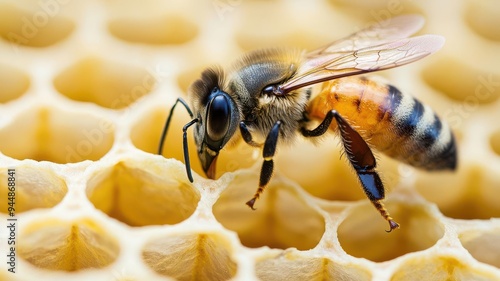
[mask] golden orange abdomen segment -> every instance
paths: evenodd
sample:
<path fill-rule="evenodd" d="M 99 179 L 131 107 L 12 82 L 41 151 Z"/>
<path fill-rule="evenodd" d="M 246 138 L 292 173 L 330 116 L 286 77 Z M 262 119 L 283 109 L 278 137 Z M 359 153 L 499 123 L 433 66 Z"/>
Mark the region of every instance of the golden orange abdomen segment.
<path fill-rule="evenodd" d="M 328 111 L 335 110 L 347 120 L 351 126 L 357 130 L 364 139 L 379 150 L 382 151 L 388 149 L 387 142 L 396 138 L 393 124 L 391 123 L 392 107 L 388 92 L 388 86 L 361 76 L 357 76 L 338 79 L 323 83 L 320 93 L 309 103 L 307 110 L 310 118 L 315 119 L 320 121 L 324 119 Z M 337 130 L 337 125 L 334 120 L 329 128 L 335 131 Z"/>

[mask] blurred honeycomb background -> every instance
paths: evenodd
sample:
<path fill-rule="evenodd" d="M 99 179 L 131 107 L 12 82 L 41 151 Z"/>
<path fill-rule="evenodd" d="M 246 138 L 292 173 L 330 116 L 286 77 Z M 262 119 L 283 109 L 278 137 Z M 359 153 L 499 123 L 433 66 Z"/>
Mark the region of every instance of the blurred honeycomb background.
<path fill-rule="evenodd" d="M 278 0 L 212 0 L 192 1 L 170 0 L 97 0 L 81 1 L 59 0 L 0 0 L 0 253 L 0 280 L 384 280 L 500 280 L 500 68 L 500 6 L 496 1 L 322 0 L 306 2 Z M 289 148 L 280 148 L 276 161 L 277 173 L 253 212 L 244 204 L 255 192 L 260 163 L 259 153 L 242 144 L 224 150 L 218 164 L 218 181 L 205 180 L 191 139 L 190 143 L 195 183 L 188 182 L 182 160 L 181 128 L 190 118 L 181 108 L 176 111 L 163 156 L 155 155 L 163 123 L 177 96 L 185 97 L 189 84 L 197 78 L 202 69 L 213 64 L 228 65 L 246 51 L 269 46 L 286 46 L 313 49 L 378 21 L 408 13 L 421 14 L 427 21 L 419 34 L 430 33 L 443 35 L 447 41 L 442 51 L 410 65 L 376 74 L 431 106 L 454 129 L 459 145 L 459 165 L 456 173 L 431 173 L 419 171 L 379 155 L 379 170 L 389 191 L 385 205 L 402 228 L 389 234 L 383 231 L 388 227 L 364 195 L 345 159 L 341 159 L 338 140 L 332 137 L 315 146 L 301 141 Z M 9 167 L 16 170 L 17 261 L 15 274 L 8 272 L 7 189 Z"/>

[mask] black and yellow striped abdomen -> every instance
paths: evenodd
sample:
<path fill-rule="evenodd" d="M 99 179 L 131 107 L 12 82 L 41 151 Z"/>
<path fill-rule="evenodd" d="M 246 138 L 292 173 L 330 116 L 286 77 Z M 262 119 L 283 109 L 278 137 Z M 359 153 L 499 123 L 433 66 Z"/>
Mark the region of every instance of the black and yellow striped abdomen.
<path fill-rule="evenodd" d="M 333 109 L 339 112 L 360 134 L 372 147 L 391 157 L 416 167 L 430 170 L 455 169 L 457 160 L 455 139 L 448 125 L 440 120 L 431 108 L 409 95 L 404 95 L 395 87 L 359 76 L 338 79 L 323 83 L 321 91 L 309 104 L 307 110 L 309 118 L 313 119 L 322 120 L 328 111 Z M 337 130 L 337 123 L 332 123 L 331 130 Z"/>

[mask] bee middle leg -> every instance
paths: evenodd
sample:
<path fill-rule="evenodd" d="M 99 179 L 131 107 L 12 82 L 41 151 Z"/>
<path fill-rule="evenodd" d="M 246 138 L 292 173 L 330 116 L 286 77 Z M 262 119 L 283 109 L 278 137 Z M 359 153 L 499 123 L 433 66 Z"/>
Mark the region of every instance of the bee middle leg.
<path fill-rule="evenodd" d="M 274 163 L 273 158 L 275 154 L 276 149 L 278 140 L 281 121 L 277 121 L 272 128 L 268 134 L 266 138 L 265 142 L 263 146 L 263 157 L 264 159 L 260 173 L 259 186 L 257 190 L 252 199 L 245 203 L 252 209 L 255 210 L 254 206 L 255 202 L 260 196 L 261 192 L 262 193 L 272 177 L 274 169 Z M 243 138 L 247 144 L 258 147 L 262 145 L 255 142 L 245 123 L 243 120 L 240 124 L 240 130 Z"/>
<path fill-rule="evenodd" d="M 323 121 L 314 130 L 309 130 L 304 127 L 301 128 L 302 135 L 306 137 L 314 137 L 323 135 L 328 129 L 334 117 L 337 123 L 341 137 L 342 143 L 348 159 L 356 172 L 365 193 L 372 203 L 389 224 L 391 229 L 386 232 L 390 232 L 394 229 L 399 228 L 399 224 L 392 219 L 382 202 L 385 196 L 385 189 L 381 180 L 376 170 L 376 160 L 370 148 L 364 139 L 349 124 L 337 111 L 331 109 L 327 114 Z"/>

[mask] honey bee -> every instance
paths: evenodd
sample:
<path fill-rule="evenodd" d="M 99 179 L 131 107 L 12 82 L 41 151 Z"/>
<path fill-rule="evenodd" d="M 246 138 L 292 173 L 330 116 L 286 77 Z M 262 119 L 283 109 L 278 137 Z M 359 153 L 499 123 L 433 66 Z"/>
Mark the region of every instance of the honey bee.
<path fill-rule="evenodd" d="M 274 158 L 278 144 L 290 144 L 299 135 L 308 138 L 317 138 L 329 131 L 338 133 L 347 159 L 353 168 L 366 195 L 390 226 L 389 232 L 399 227 L 381 202 L 385 196 L 384 186 L 376 170 L 376 160 L 372 148 L 409 165 L 428 170 L 455 170 L 457 162 L 456 142 L 448 125 L 440 120 L 430 107 L 394 87 L 363 76 L 352 76 L 396 67 L 416 61 L 440 49 L 444 43 L 444 38 L 436 35 L 409 36 L 420 29 L 424 21 L 422 17 L 415 15 L 406 15 L 393 18 L 368 27 L 319 49 L 309 52 L 301 52 L 291 49 L 267 49 L 254 51 L 246 55 L 225 72 L 219 67 L 209 68 L 202 72 L 201 78 L 192 84 L 188 93 L 190 105 L 180 98 L 174 104 L 166 121 L 159 147 L 159 154 L 162 154 L 163 144 L 175 107 L 179 102 L 186 108 L 192 119 L 183 128 L 183 145 L 187 176 L 192 181 L 187 142 L 187 129 L 194 125 L 194 137 L 202 167 L 208 178 L 214 179 L 218 153 L 227 144 L 242 138 L 250 146 L 262 148 L 263 161 L 258 188 L 252 199 L 245 203 L 254 210 L 254 204 L 270 181 L 274 170 Z"/>

